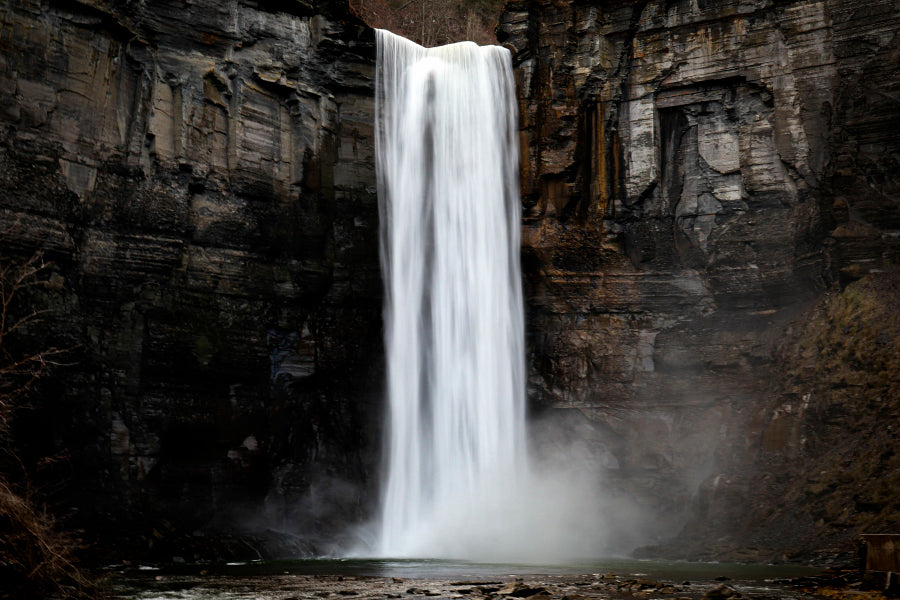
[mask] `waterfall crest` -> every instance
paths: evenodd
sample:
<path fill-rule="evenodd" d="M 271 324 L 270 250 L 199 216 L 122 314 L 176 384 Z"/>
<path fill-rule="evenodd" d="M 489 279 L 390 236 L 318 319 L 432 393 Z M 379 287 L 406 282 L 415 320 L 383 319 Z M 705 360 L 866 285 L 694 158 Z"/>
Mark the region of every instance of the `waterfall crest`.
<path fill-rule="evenodd" d="M 377 30 L 376 137 L 383 271 L 386 285 L 385 326 L 389 397 L 387 478 L 383 493 L 379 553 L 384 556 L 470 558 L 484 541 L 503 533 L 510 500 L 508 495 L 527 470 L 524 410 L 524 325 L 520 263 L 517 110 L 510 53 L 505 49 L 466 42 L 428 49 L 383 30 Z"/>

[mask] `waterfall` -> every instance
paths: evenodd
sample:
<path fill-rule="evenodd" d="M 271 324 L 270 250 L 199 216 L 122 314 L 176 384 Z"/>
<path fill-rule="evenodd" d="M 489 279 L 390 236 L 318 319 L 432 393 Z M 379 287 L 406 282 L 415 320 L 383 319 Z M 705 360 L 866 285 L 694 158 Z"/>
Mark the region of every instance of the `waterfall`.
<path fill-rule="evenodd" d="M 524 401 L 524 325 L 520 267 L 517 111 L 510 53 L 505 49 L 466 42 L 428 49 L 386 31 L 377 30 L 376 138 L 383 267 L 386 288 L 385 327 L 389 395 L 387 474 L 383 495 L 379 554 L 384 556 L 470 558 L 490 539 L 503 534 L 513 490 L 526 472 Z"/>

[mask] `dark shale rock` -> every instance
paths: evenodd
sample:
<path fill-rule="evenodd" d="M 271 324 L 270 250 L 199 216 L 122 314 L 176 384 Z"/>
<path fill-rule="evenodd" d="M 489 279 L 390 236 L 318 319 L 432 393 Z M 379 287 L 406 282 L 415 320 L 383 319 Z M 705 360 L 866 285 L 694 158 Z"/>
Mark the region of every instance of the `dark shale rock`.
<path fill-rule="evenodd" d="M 900 12 L 895 2 L 846 0 L 610 1 L 565 3 L 539 0 L 509 3 L 498 31 L 499 40 L 513 51 L 520 93 L 522 150 L 523 240 L 530 365 L 529 396 L 538 407 L 579 410 L 601 435 L 608 479 L 666 529 L 651 532 L 646 541 L 664 540 L 688 522 L 681 540 L 666 547 L 665 554 L 767 560 L 818 547 L 848 553 L 862 522 L 822 528 L 829 519 L 842 520 L 838 504 L 823 518 L 803 504 L 782 506 L 787 488 L 814 476 L 804 465 L 811 438 L 835 439 L 802 412 L 815 380 L 807 378 L 786 396 L 780 343 L 794 334 L 827 290 L 897 264 L 897 216 L 900 206 L 898 67 Z M 875 430 L 840 420 L 835 425 L 871 437 Z M 868 526 L 888 527 L 892 517 L 867 521 Z M 792 448 L 793 461 L 770 460 Z M 839 477 L 830 470 L 822 494 Z M 760 492 L 759 481 L 766 476 L 773 483 Z"/>
<path fill-rule="evenodd" d="M 71 366 L 57 369 L 41 388 L 39 410 L 20 420 L 19 444 L 28 461 L 59 452 L 66 457 L 47 478 L 64 477 L 68 485 L 61 495 L 83 524 L 121 535 L 134 550 L 169 552 L 169 540 L 191 532 L 303 532 L 304 542 L 285 537 L 286 553 L 333 537 L 346 522 L 365 516 L 379 436 L 381 380 L 381 305 L 372 132 L 374 45 L 372 31 L 351 16 L 345 2 L 179 0 L 148 3 L 66 0 L 9 3 L 0 16 L 0 242 L 5 257 L 24 257 L 39 248 L 53 264 L 48 286 L 28 299 L 33 306 L 54 309 L 49 320 L 30 332 L 32 343 L 70 347 Z M 274 545 L 244 543 L 244 555 L 279 554 Z"/>
<path fill-rule="evenodd" d="M 541 595 L 549 595 L 546 589 L 542 587 L 538 587 L 530 586 L 520 582 L 511 582 L 506 585 L 497 591 L 497 595 L 502 596 L 516 598 L 524 598 Z"/>
<path fill-rule="evenodd" d="M 729 598 L 739 598 L 743 596 L 733 588 L 727 585 L 723 584 L 707 591 L 702 598 L 705 600 L 723 600 Z"/>

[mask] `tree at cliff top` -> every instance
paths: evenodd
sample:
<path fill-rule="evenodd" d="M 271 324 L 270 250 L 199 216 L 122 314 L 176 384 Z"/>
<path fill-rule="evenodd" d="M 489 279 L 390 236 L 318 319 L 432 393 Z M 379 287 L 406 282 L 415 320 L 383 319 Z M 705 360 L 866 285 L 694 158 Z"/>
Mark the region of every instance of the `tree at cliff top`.
<path fill-rule="evenodd" d="M 484 45 L 497 43 L 494 30 L 498 23 L 501 10 L 504 4 L 503 0 L 350 0 L 351 8 L 372 27 L 386 29 L 428 47 L 468 40 Z"/>
<path fill-rule="evenodd" d="M 46 372 L 57 363 L 63 351 L 56 348 L 46 348 L 32 352 L 11 348 L 16 333 L 23 332 L 40 320 L 43 312 L 21 302 L 29 289 L 42 283 L 40 276 L 47 266 L 38 252 L 26 260 L 18 261 L 0 257 L 0 441 L 0 543 L 0 578 L 4 583 L 4 598 L 34 599 L 52 596 L 59 598 L 97 598 L 97 588 L 73 563 L 74 541 L 55 527 L 52 517 L 37 506 L 36 495 L 30 488 L 27 470 L 17 455 L 11 434 L 16 414 L 27 407 L 28 394 Z"/>

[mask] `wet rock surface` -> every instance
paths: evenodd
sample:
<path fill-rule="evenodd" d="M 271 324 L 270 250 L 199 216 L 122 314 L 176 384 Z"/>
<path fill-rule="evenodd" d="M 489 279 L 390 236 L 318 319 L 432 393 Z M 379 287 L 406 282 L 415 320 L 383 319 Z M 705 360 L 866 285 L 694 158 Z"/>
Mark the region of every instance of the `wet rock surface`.
<path fill-rule="evenodd" d="M 637 578 L 612 574 L 596 575 L 539 575 L 520 578 L 509 576 L 484 580 L 408 579 L 389 577 L 280 575 L 263 578 L 250 577 L 238 579 L 213 576 L 151 576 L 134 588 L 114 587 L 114 597 L 134 599 L 166 592 L 174 596 L 188 599 L 217 598 L 281 600 L 353 597 L 362 600 L 392 598 L 418 599 L 425 598 L 500 600 L 507 598 L 531 598 L 535 600 L 565 600 L 667 598 L 674 600 L 715 600 L 744 598 L 757 600 L 835 598 L 884 599 L 879 592 L 860 590 L 859 578 L 849 572 L 836 570 L 822 575 L 760 582 L 670 581 Z"/>

